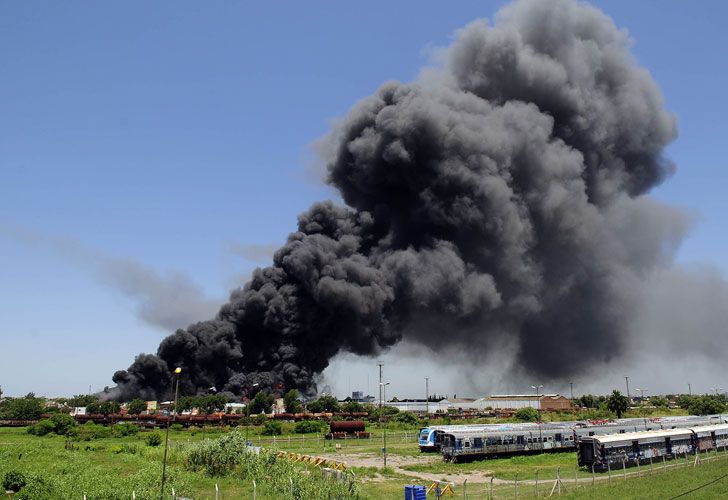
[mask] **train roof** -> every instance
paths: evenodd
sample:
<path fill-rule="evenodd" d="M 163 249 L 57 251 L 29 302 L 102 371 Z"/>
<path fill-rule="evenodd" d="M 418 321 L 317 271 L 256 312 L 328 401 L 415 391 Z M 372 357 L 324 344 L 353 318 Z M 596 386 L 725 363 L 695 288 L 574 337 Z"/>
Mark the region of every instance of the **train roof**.
<path fill-rule="evenodd" d="M 682 436 L 691 436 L 692 430 L 685 428 L 678 428 L 674 429 L 631 432 L 627 433 L 592 436 L 588 438 L 582 438 L 585 440 L 592 440 L 604 444 L 611 444 L 624 442 L 629 443 L 636 441 L 655 441 L 663 439 L 667 437 Z"/>
<path fill-rule="evenodd" d="M 720 433 L 728 433 L 728 424 L 716 424 L 718 425 L 696 426 L 691 428 L 692 431 L 695 432 L 698 437 L 702 437 L 703 436 L 708 435 L 713 432 L 724 431 Z"/>

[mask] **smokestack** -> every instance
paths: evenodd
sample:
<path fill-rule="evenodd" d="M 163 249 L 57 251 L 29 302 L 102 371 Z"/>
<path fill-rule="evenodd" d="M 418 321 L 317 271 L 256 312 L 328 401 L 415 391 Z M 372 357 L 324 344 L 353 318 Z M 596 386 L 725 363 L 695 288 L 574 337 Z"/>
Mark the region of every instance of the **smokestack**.
<path fill-rule="evenodd" d="M 411 84 L 389 82 L 355 107 L 329 137 L 328 182 L 339 190 L 347 207 L 320 202 L 298 217 L 298 229 L 275 254 L 272 266 L 256 270 L 250 282 L 234 292 L 213 320 L 197 323 L 164 339 L 156 355 L 140 355 L 128 369 L 114 374 L 118 397 L 161 395 L 170 389 L 170 367 L 182 366 L 182 391 L 190 394 L 211 386 L 240 395 L 255 383 L 271 389 L 279 384 L 311 394 L 316 391 L 315 379 L 341 350 L 371 356 L 403 339 L 437 348 L 463 349 L 477 357 L 496 346 L 508 345 L 516 352 L 513 370 L 531 372 L 543 380 L 564 378 L 623 352 L 628 323 L 640 301 L 640 282 L 678 243 L 685 227 L 682 217 L 644 196 L 673 170 L 661 151 L 676 135 L 675 119 L 664 109 L 661 94 L 647 71 L 637 65 L 629 50 L 630 40 L 600 10 L 573 0 L 524 0 L 503 8 L 492 26 L 479 20 L 463 28 L 448 51 L 445 65 Z"/>

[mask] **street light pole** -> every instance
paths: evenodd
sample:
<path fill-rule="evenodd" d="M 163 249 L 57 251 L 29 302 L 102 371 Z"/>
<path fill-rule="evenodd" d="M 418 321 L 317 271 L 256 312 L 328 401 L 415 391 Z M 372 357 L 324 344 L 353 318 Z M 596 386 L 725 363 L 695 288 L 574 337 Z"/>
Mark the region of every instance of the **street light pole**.
<path fill-rule="evenodd" d="M 626 384 L 627 395 L 628 401 L 632 402 L 631 401 L 631 400 L 629 388 L 629 377 L 627 376 L 625 376 Z"/>
<path fill-rule="evenodd" d="M 387 464 L 387 447 L 386 442 L 387 432 L 386 419 L 384 419 L 383 430 L 383 449 L 382 447 L 383 455 L 383 459 L 384 467 L 386 470 Z M 383 393 L 385 400 L 386 398 L 386 386 L 390 384 L 389 382 L 385 383 L 380 383 L 380 392 Z M 384 415 L 380 413 L 381 417 L 384 418 Z"/>
<path fill-rule="evenodd" d="M 250 403 L 251 401 L 250 396 L 250 392 L 251 390 L 259 385 L 259 383 L 254 383 L 247 391 L 246 415 L 246 432 L 245 439 L 246 445 L 247 447 L 248 439 L 249 424 L 250 410 Z"/>
<path fill-rule="evenodd" d="M 429 417 L 429 377 L 425 377 L 426 385 L 426 417 Z"/>
<path fill-rule="evenodd" d="M 638 388 L 634 389 L 641 392 L 640 400 L 640 408 L 643 414 L 643 418 L 645 429 L 646 431 L 647 429 L 646 416 L 646 410 L 644 406 L 644 393 L 649 389 L 645 389 Z"/>
<path fill-rule="evenodd" d="M 537 408 L 539 423 L 538 421 L 539 427 L 539 439 L 542 451 L 543 451 L 542 430 L 541 414 L 540 413 L 541 408 L 539 393 L 539 389 L 544 387 L 541 385 L 535 385 L 530 387 L 535 389 L 537 398 Z"/>
<path fill-rule="evenodd" d="M 165 445 L 163 459 L 163 473 L 162 477 L 161 486 L 160 500 L 162 500 L 164 496 L 164 489 L 166 478 L 166 463 L 167 459 L 168 443 L 170 424 L 170 419 L 168 414 L 167 419 L 167 423 L 165 441 Z M 174 371 L 176 377 L 175 390 L 175 394 L 173 412 L 173 418 L 176 416 L 180 373 L 182 371 L 180 367 L 177 367 Z"/>

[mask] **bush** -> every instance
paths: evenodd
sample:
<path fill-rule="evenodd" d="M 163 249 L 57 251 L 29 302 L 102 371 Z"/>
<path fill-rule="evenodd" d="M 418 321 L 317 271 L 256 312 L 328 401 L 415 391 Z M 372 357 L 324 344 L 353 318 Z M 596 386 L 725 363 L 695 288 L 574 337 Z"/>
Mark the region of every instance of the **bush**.
<path fill-rule="evenodd" d="M 244 434 L 236 430 L 214 441 L 204 441 L 194 446 L 189 452 L 187 458 L 187 468 L 191 470 L 204 470 L 208 476 L 214 477 L 227 475 L 240 461 L 246 449 Z"/>
<path fill-rule="evenodd" d="M 87 422 L 86 424 L 78 426 L 74 429 L 75 431 L 74 436 L 81 441 L 89 441 L 97 439 L 108 438 L 112 436 L 112 429 L 102 425 L 95 424 L 92 422 Z"/>
<path fill-rule="evenodd" d="M 170 425 L 170 429 L 174 431 L 182 431 L 184 430 L 184 426 L 182 424 L 176 423 Z"/>
<path fill-rule="evenodd" d="M 156 431 L 154 431 L 146 435 L 145 439 L 146 445 L 154 447 L 159 446 L 162 442 L 162 434 Z"/>
<path fill-rule="evenodd" d="M 327 426 L 326 422 L 313 420 L 307 421 L 301 421 L 296 423 L 294 428 L 294 432 L 299 434 L 320 433 L 325 432 L 328 426 Z"/>
<path fill-rule="evenodd" d="M 126 422 L 122 422 L 114 425 L 112 429 L 113 434 L 118 437 L 133 436 L 137 434 L 141 429 L 138 425 L 132 423 Z"/>
<path fill-rule="evenodd" d="M 518 421 L 525 422 L 535 422 L 539 420 L 539 413 L 536 408 L 530 407 L 519 408 L 515 413 L 514 416 Z"/>
<path fill-rule="evenodd" d="M 27 428 L 27 433 L 38 436 L 43 436 L 48 434 L 54 432 L 55 426 L 52 421 L 48 419 L 44 419 L 33 425 Z"/>
<path fill-rule="evenodd" d="M 252 419 L 254 425 L 263 425 L 270 420 L 270 419 L 263 414 L 258 414 L 260 415 L 255 415 Z"/>
<path fill-rule="evenodd" d="M 276 421 L 271 420 L 266 422 L 261 433 L 261 434 L 270 436 L 275 435 L 282 435 L 282 427 L 281 423 Z"/>
<path fill-rule="evenodd" d="M 410 412 L 405 411 L 401 412 L 394 417 L 394 420 L 403 424 L 411 426 L 419 425 L 419 420 L 417 416 Z"/>
<path fill-rule="evenodd" d="M 9 470 L 5 475 L 3 479 L 3 488 L 10 491 L 17 492 L 27 484 L 27 479 L 23 473 L 15 470 Z"/>
<path fill-rule="evenodd" d="M 50 417 L 50 420 L 54 426 L 54 432 L 59 435 L 69 435 L 73 433 L 73 431 L 77 424 L 73 417 L 67 414 L 58 413 L 54 414 Z"/>

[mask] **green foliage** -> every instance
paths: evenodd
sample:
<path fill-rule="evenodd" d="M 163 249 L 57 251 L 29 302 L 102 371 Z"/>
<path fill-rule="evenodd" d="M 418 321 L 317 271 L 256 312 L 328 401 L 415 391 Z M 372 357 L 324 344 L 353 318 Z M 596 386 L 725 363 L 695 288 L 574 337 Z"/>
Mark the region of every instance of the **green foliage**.
<path fill-rule="evenodd" d="M 697 396 L 692 399 L 687 408 L 690 414 L 695 415 L 706 415 L 722 413 L 726 411 L 726 406 L 722 397 L 710 396 Z"/>
<path fill-rule="evenodd" d="M 133 436 L 137 434 L 141 429 L 138 425 L 132 423 L 126 422 L 116 423 L 112 428 L 113 435 L 120 437 L 129 436 Z"/>
<path fill-rule="evenodd" d="M 539 414 L 538 410 L 532 407 L 524 407 L 517 410 L 514 415 L 515 419 L 521 422 L 535 422 L 539 420 Z"/>
<path fill-rule="evenodd" d="M 36 398 L 33 393 L 29 393 L 28 395 L 22 398 L 6 398 L 0 401 L 0 419 L 25 420 L 35 420 L 39 418 L 43 411 L 44 406 L 44 402 L 41 398 Z"/>
<path fill-rule="evenodd" d="M 154 447 L 161 445 L 162 441 L 162 436 L 160 432 L 154 431 L 146 435 L 145 440 L 147 446 Z"/>
<path fill-rule="evenodd" d="M 264 486 L 272 493 L 270 498 L 304 498 L 312 500 L 324 500 L 334 498 L 358 499 L 360 495 L 356 484 L 348 481 L 342 482 L 324 480 L 319 474 L 311 474 L 304 468 L 287 459 L 279 459 L 274 452 L 263 450 L 258 454 L 247 450 L 244 441 L 244 434 L 237 428 L 236 430 L 216 440 L 203 441 L 193 446 L 187 454 L 187 468 L 194 471 L 202 471 L 210 477 L 219 477 L 234 474 L 241 480 L 249 483 L 255 480 L 259 487 Z"/>
<path fill-rule="evenodd" d="M 272 420 L 270 420 L 265 423 L 262 431 L 261 432 L 262 435 L 270 435 L 268 436 L 277 435 L 282 435 L 282 426 L 280 422 Z"/>
<path fill-rule="evenodd" d="M 129 414 L 137 415 L 146 410 L 147 408 L 146 402 L 140 399 L 134 399 L 128 403 L 127 407 Z"/>
<path fill-rule="evenodd" d="M 326 422 L 314 420 L 309 420 L 307 421 L 301 421 L 296 423 L 294 428 L 294 432 L 299 434 L 320 433 L 326 432 L 328 426 Z"/>
<path fill-rule="evenodd" d="M 72 434 L 74 429 L 77 425 L 75 420 L 68 414 L 59 413 L 57 414 L 53 414 L 50 419 L 54 426 L 54 432 L 59 435 L 68 435 Z"/>
<path fill-rule="evenodd" d="M 341 411 L 351 413 L 355 413 L 362 412 L 366 411 L 361 403 L 354 401 L 349 401 L 341 405 Z"/>
<path fill-rule="evenodd" d="M 284 395 L 284 405 L 286 413 L 301 413 L 303 410 L 303 405 L 299 400 L 300 394 L 298 390 L 292 389 Z"/>
<path fill-rule="evenodd" d="M 307 407 L 308 411 L 315 413 L 330 412 L 340 412 L 340 406 L 337 399 L 330 395 L 324 395 L 314 401 L 308 402 Z"/>
<path fill-rule="evenodd" d="M 417 416 L 410 412 L 404 411 L 397 414 L 394 418 L 395 421 L 409 426 L 414 426 L 419 425 L 420 422 Z"/>
<path fill-rule="evenodd" d="M 195 445 L 189 452 L 187 456 L 187 465 L 188 469 L 196 471 L 204 471 L 207 476 L 214 477 L 218 477 L 228 475 L 240 461 L 246 449 L 244 434 L 236 429 L 236 430 L 216 440 L 209 440 L 203 441 Z"/>
<path fill-rule="evenodd" d="M 177 431 L 182 431 L 184 430 L 184 426 L 183 425 L 178 423 L 175 423 L 170 425 L 170 430 Z"/>
<path fill-rule="evenodd" d="M 275 396 L 267 391 L 259 391 L 255 396 L 252 401 L 249 402 L 249 410 L 250 414 L 269 413 L 272 411 L 272 406 L 275 400 Z"/>
<path fill-rule="evenodd" d="M 86 407 L 90 404 L 98 402 L 98 398 L 94 395 L 75 395 L 67 401 L 67 405 L 71 407 Z"/>
<path fill-rule="evenodd" d="M 75 438 L 80 441 L 89 441 L 99 439 L 108 438 L 112 436 L 112 429 L 103 425 L 99 425 L 92 422 L 88 422 L 83 425 L 80 425 L 75 428 Z"/>
<path fill-rule="evenodd" d="M 629 401 L 627 397 L 621 394 L 621 392 L 615 389 L 607 399 L 606 404 L 607 409 L 617 415 L 617 418 L 621 418 L 623 414 L 628 410 L 629 406 Z"/>
<path fill-rule="evenodd" d="M 256 415 L 251 418 L 253 425 L 257 425 L 258 426 L 263 425 L 270 420 L 269 419 L 269 418 L 263 414 L 258 414 L 260 415 Z"/>
<path fill-rule="evenodd" d="M 206 395 L 197 397 L 197 406 L 203 414 L 211 414 L 215 412 L 221 411 L 224 409 L 227 402 L 227 398 L 222 395 Z"/>
<path fill-rule="evenodd" d="M 87 413 L 92 414 L 101 414 L 106 415 L 119 413 L 120 409 L 120 404 L 115 401 L 106 401 L 102 402 L 95 402 L 89 403 L 86 407 Z"/>
<path fill-rule="evenodd" d="M 50 419 L 44 419 L 33 425 L 27 428 L 27 432 L 32 435 L 39 436 L 43 436 L 55 432 L 55 426 Z"/>
<path fill-rule="evenodd" d="M 653 405 L 657 407 L 666 408 L 669 406 L 669 402 L 667 398 L 666 397 L 658 396 L 654 396 L 650 398 L 649 397 L 649 402 Z"/>
<path fill-rule="evenodd" d="M 27 484 L 27 480 L 25 475 L 23 473 L 16 470 L 11 470 L 5 473 L 2 484 L 4 489 L 10 491 L 17 492 Z"/>

